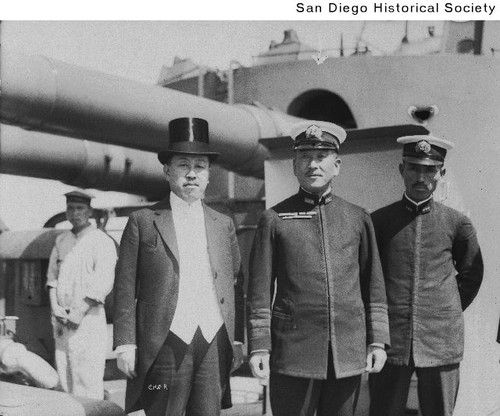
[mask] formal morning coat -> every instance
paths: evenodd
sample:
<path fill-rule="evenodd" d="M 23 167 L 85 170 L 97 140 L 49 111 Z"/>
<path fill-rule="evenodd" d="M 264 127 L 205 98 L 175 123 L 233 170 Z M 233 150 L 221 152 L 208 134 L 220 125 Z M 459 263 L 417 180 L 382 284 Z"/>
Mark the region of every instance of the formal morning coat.
<path fill-rule="evenodd" d="M 476 296 L 483 277 L 483 265 L 481 253 L 474 227 L 466 216 L 453 209 L 432 200 L 417 206 L 403 196 L 403 200 L 380 209 L 372 214 L 385 278 L 388 301 L 391 342 L 391 348 L 388 352 L 388 362 L 395 365 L 408 365 L 412 353 L 416 367 L 431 367 L 456 363 L 463 359 L 464 325 L 462 311 L 466 309 Z"/>
<path fill-rule="evenodd" d="M 170 202 L 168 197 L 153 207 L 142 209 L 131 214 L 121 239 L 119 259 L 117 264 L 114 291 L 114 347 L 127 344 L 137 344 L 138 361 L 136 367 L 138 376 L 127 382 L 126 411 L 130 412 L 139 408 L 138 399 L 144 391 L 144 379 L 166 338 L 176 309 L 179 284 L 179 257 Z M 209 257 L 217 295 L 219 300 L 228 338 L 232 345 L 234 340 L 244 342 L 244 320 L 243 277 L 241 271 L 241 260 L 234 225 L 230 218 L 204 205 Z"/>
<path fill-rule="evenodd" d="M 248 334 L 250 351 L 271 350 L 271 371 L 292 376 L 321 379 L 326 379 L 329 345 L 331 345 L 336 376 L 340 378 L 364 373 L 366 365 L 367 344 L 374 343 L 389 344 L 389 333 L 384 282 L 371 219 L 366 211 L 336 196 L 329 195 L 318 201 L 301 189 L 298 193 L 264 212 L 260 220 L 251 254 L 248 299 Z"/>

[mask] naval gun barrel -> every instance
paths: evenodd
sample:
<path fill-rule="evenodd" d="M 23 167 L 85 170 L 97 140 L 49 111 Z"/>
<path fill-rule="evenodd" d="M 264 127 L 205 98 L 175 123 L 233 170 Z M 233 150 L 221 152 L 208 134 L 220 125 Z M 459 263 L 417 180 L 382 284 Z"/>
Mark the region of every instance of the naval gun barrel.
<path fill-rule="evenodd" d="M 262 138 L 277 137 L 289 134 L 289 126 L 300 119 L 275 111 L 251 105 L 230 105 L 157 86 L 152 86 L 72 65 L 51 58 L 40 56 L 15 56 L 2 60 L 2 100 L 0 108 L 0 121 L 27 129 L 154 152 L 167 148 L 168 124 L 172 119 L 188 116 L 204 118 L 209 122 L 211 143 L 221 154 L 217 161 L 223 168 L 248 176 L 263 177 L 263 162 L 268 155 L 267 150 L 257 141 Z"/>
<path fill-rule="evenodd" d="M 58 180 L 69 185 L 111 191 L 115 191 L 141 195 L 154 199 L 161 198 L 166 191 L 166 182 L 162 168 L 155 153 L 117 146 L 82 140 L 33 131 L 28 131 L 15 127 L 3 126 L 0 138 L 0 173 L 28 176 L 38 178 Z"/>

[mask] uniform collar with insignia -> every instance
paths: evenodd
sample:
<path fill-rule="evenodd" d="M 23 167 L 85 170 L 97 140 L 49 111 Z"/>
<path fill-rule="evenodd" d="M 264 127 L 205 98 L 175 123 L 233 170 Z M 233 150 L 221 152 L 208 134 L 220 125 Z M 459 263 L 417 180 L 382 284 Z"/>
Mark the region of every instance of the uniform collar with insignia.
<path fill-rule="evenodd" d="M 423 201 L 417 202 L 412 200 L 405 192 L 402 200 L 404 208 L 409 211 L 416 215 L 420 215 L 429 213 L 431 211 L 432 207 L 433 200 L 432 196 Z"/>
<path fill-rule="evenodd" d="M 304 202 L 311 205 L 324 205 L 330 203 L 333 199 L 331 192 L 331 188 L 330 188 L 321 196 L 316 195 L 308 192 L 302 188 L 300 188 L 299 193 L 299 194 L 303 199 Z"/>

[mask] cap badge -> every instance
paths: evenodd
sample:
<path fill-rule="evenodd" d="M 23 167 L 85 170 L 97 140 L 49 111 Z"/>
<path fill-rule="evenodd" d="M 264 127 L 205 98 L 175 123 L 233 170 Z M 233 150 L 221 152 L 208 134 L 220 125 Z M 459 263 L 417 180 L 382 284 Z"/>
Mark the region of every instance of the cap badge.
<path fill-rule="evenodd" d="M 320 140 L 322 139 L 322 134 L 323 132 L 321 128 L 315 125 L 312 125 L 308 127 L 305 132 L 306 138 L 310 138 L 315 137 Z"/>
<path fill-rule="evenodd" d="M 416 145 L 415 148 L 416 153 L 421 152 L 428 154 L 431 152 L 431 147 L 430 143 L 424 140 L 420 140 Z"/>

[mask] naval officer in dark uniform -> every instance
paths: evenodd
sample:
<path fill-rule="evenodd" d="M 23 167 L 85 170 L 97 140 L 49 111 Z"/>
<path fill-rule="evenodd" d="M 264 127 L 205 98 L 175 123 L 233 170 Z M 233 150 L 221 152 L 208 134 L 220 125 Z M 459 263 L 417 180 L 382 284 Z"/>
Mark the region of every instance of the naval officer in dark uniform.
<path fill-rule="evenodd" d="M 293 171 L 300 185 L 300 191 L 262 214 L 251 253 L 248 298 L 249 313 L 248 326 L 251 370 L 255 376 L 264 379 L 270 375 L 270 396 L 273 416 L 312 415 L 353 416 L 362 372 L 379 372 L 386 359 L 385 348 L 389 343 L 385 287 L 371 219 L 365 210 L 342 199 L 332 193 L 332 180 L 338 175 L 341 162 L 338 156 L 340 144 L 346 139 L 346 131 L 332 123 L 307 121 L 297 124 L 291 132 L 294 143 Z"/>
<path fill-rule="evenodd" d="M 416 372 L 418 379 L 418 393 L 421 415 L 426 416 L 452 416 L 459 385 L 459 363 L 462 359 L 464 344 L 464 326 L 462 312 L 470 305 L 477 293 L 483 277 L 483 262 L 475 230 L 469 218 L 455 210 L 433 200 L 433 193 L 445 173 L 444 162 L 447 151 L 453 148 L 453 143 L 431 136 L 416 135 L 398 138 L 398 142 L 403 144 L 403 160 L 399 167 L 406 190 L 402 199 L 373 213 L 372 217 L 374 224 L 385 278 L 389 309 L 391 348 L 388 352 L 388 361 L 381 373 L 370 376 L 371 392 L 371 407 L 370 416 L 399 416 L 404 414 L 411 375 Z"/>

